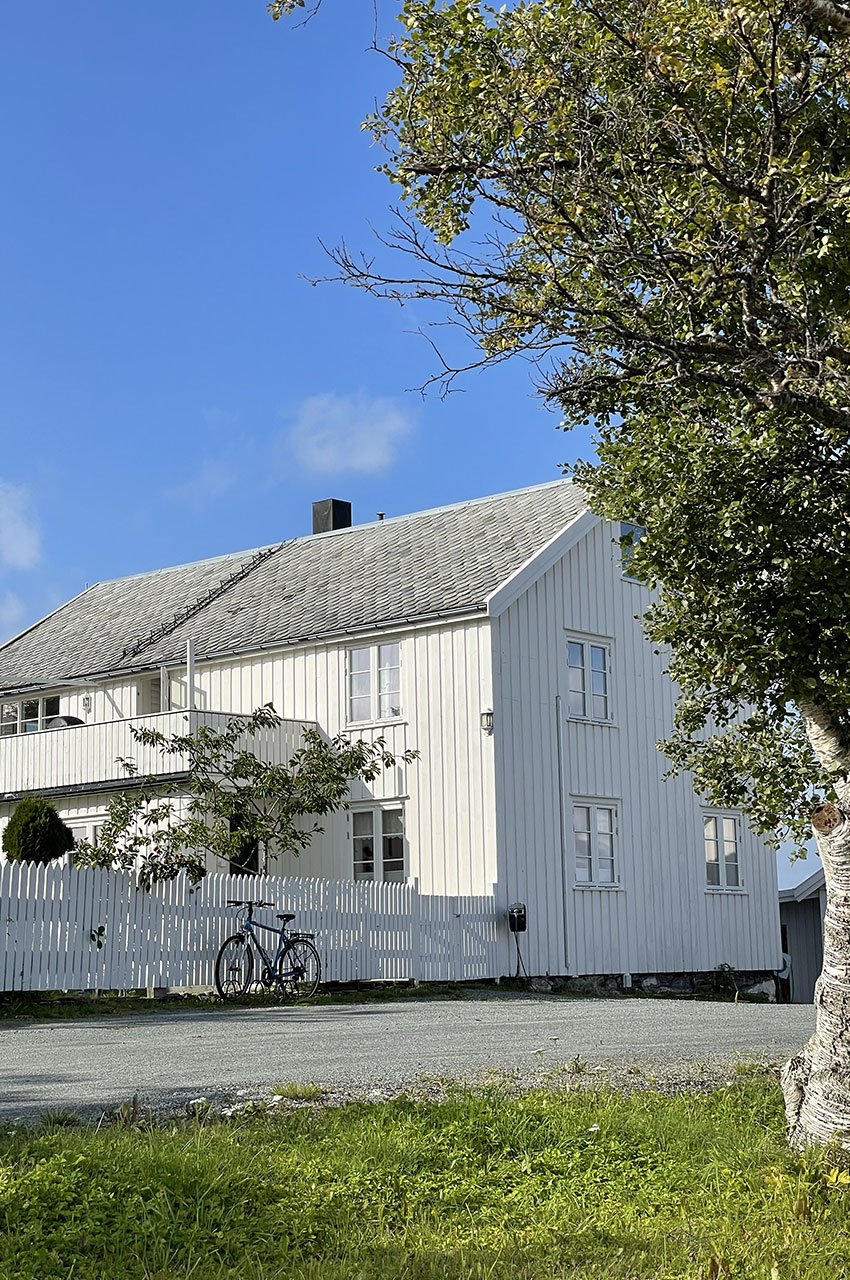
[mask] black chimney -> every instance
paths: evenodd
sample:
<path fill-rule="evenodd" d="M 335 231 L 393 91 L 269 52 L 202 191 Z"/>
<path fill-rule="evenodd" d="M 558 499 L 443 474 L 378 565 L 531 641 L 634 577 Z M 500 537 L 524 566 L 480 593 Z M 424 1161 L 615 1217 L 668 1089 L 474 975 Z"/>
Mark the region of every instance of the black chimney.
<path fill-rule="evenodd" d="M 313 519 L 313 533 L 317 534 L 339 529 L 351 527 L 352 521 L 352 511 L 351 502 L 330 498 L 312 503 Z"/>

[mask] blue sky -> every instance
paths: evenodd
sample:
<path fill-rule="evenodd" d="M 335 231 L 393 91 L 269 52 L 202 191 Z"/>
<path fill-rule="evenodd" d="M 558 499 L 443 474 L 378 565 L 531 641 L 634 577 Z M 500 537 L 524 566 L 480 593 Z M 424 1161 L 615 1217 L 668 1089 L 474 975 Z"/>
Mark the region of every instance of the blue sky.
<path fill-rule="evenodd" d="M 6 122 L 2 157 L 6 194 L 2 209 L 2 397 L 0 634 L 7 635 L 93 580 L 265 543 L 309 531 L 311 500 L 331 495 L 351 499 L 358 522 L 554 478 L 578 446 L 557 430 L 557 416 L 541 406 L 524 365 L 466 378 L 463 392 L 444 400 L 416 392 L 435 369 L 435 356 L 416 330 L 431 318 L 421 308 L 383 303 L 340 285 L 313 286 L 301 278 L 330 270 L 318 240 L 371 246 L 370 225 L 385 226 L 392 188 L 373 168 L 381 159 L 359 124 L 391 81 L 387 60 L 366 50 L 373 33 L 372 0 L 336 2 L 300 31 L 266 17 L 264 0 L 190 0 L 129 5 L 92 0 L 81 5 L 13 6 L 5 16 L 0 63 L 0 109 Z M 396 7 L 383 3 L 387 27 Z"/>
<path fill-rule="evenodd" d="M 0 641 L 96 580 L 258 545 L 309 532 L 311 501 L 330 495 L 350 499 L 358 522 L 557 478 L 560 463 L 590 453 L 587 437 L 565 436 L 536 395 L 528 367 L 519 363 L 464 378 L 461 391 L 444 399 L 416 391 L 436 369 L 434 353 L 417 330 L 440 317 L 415 304 L 401 308 L 338 285 L 313 286 L 304 279 L 330 271 L 319 241 L 371 248 L 371 227 L 386 227 L 393 192 L 374 167 L 382 159 L 359 124 L 393 81 L 391 64 L 368 49 L 374 32 L 372 0 L 333 2 L 302 29 L 267 18 L 264 0 L 152 0 L 142 5 L 86 0 L 81 4 L 13 5 L 4 12 L 0 67 L 4 200 L 0 209 Z M 379 30 L 388 31 L 397 4 L 378 0 Z M 441 327 L 438 338 L 462 359 L 461 339 Z"/>

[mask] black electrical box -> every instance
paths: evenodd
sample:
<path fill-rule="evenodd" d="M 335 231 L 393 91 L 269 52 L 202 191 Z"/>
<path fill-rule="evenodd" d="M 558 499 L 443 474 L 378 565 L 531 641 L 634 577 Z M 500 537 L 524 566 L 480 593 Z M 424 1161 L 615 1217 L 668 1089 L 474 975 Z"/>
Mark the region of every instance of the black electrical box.
<path fill-rule="evenodd" d="M 508 921 L 510 931 L 515 934 L 525 932 L 527 928 L 526 911 L 526 904 L 517 902 L 512 904 L 508 908 Z"/>

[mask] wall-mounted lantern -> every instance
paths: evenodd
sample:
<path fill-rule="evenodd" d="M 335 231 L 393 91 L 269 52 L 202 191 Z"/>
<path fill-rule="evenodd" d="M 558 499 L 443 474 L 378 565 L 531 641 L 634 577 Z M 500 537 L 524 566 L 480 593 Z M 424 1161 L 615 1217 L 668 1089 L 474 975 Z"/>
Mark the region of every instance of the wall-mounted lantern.
<path fill-rule="evenodd" d="M 481 730 L 488 735 L 492 735 L 494 727 L 494 714 L 492 710 L 488 709 L 481 712 L 480 717 Z"/>

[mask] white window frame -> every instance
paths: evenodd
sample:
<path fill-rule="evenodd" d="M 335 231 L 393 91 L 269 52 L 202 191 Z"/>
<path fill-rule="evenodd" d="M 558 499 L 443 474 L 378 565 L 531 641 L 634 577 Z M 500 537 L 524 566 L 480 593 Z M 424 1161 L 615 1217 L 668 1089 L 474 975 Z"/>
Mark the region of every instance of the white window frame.
<path fill-rule="evenodd" d="M 3 699 L 0 703 L 0 738 L 17 736 L 25 732 L 41 731 L 46 728 L 49 720 L 61 714 L 61 700 L 59 694 L 41 695 L 36 694 L 28 697 L 23 696 L 10 699 Z M 10 707 L 16 707 L 15 729 L 10 733 L 4 732 L 5 726 L 12 722 L 3 718 L 3 711 Z M 37 716 L 24 718 L 24 705 L 37 703 Z M 46 711 L 45 707 L 48 702 L 53 702 L 57 704 L 56 710 Z M 25 730 L 23 724 L 35 724 L 35 729 Z"/>
<path fill-rule="evenodd" d="M 565 636 L 567 673 L 567 689 L 565 702 L 569 718 L 581 722 L 604 724 L 613 724 L 613 703 L 612 696 L 613 674 L 612 645 L 610 640 L 567 632 Z M 593 694 L 593 677 L 595 673 L 605 675 L 605 689 L 603 694 Z M 606 703 L 606 712 L 605 716 L 594 714 L 594 696 L 604 696 Z M 572 671 L 582 671 L 583 689 L 574 691 Z M 584 711 L 574 709 L 574 694 L 581 692 L 584 699 Z M 582 651 L 582 665 L 573 664 L 573 647 L 580 647 Z M 603 653 L 604 665 L 601 669 L 594 667 L 594 651 Z"/>
<path fill-rule="evenodd" d="M 574 888 L 581 890 L 589 889 L 618 890 L 620 886 L 619 802 L 613 799 L 572 796 L 571 801 L 573 873 Z M 577 826 L 578 819 L 577 810 L 589 810 L 590 829 Z M 590 879 L 580 879 L 579 863 L 586 860 L 590 862 Z M 610 815 L 610 832 L 600 831 L 600 816 L 603 812 Z M 600 879 L 600 866 L 609 860 L 611 864 L 611 879 Z M 588 834 L 587 853 L 583 852 L 585 846 L 576 838 L 580 834 Z M 605 846 L 605 836 L 610 836 L 610 846 Z"/>
<path fill-rule="evenodd" d="M 403 719 L 402 692 L 402 640 L 390 639 L 380 641 L 350 645 L 346 651 L 345 674 L 345 709 L 347 725 L 359 725 L 396 722 Z M 397 692 L 399 706 L 389 714 L 381 714 L 381 671 L 398 671 L 398 689 L 389 691 L 390 695 Z M 366 674 L 365 668 L 352 669 L 352 653 L 369 652 L 368 691 L 355 696 L 353 690 L 353 678 L 355 674 Z M 356 697 L 364 700 L 369 697 L 369 714 L 366 718 L 354 715 L 352 705 Z M 397 648 L 398 663 L 381 663 L 382 651 L 392 647 Z"/>
<path fill-rule="evenodd" d="M 385 883 L 404 883 L 407 878 L 407 858 L 404 807 L 401 802 L 388 802 L 375 805 L 355 805 L 350 809 L 352 850 L 352 875 L 355 880 Z M 402 847 L 400 875 L 387 876 L 387 862 L 397 862 L 399 858 L 388 858 L 384 841 L 400 834 Z M 365 858 L 357 856 L 363 852 L 356 842 L 370 838 L 372 842 L 372 872 L 362 870 Z M 385 815 L 400 815 L 400 832 L 385 829 Z M 358 833 L 357 829 L 360 824 L 355 820 L 367 815 L 371 820 L 371 832 Z M 380 840 L 380 857 L 375 849 Z M 358 863 L 362 869 L 358 874 Z"/>
<path fill-rule="evenodd" d="M 742 818 L 738 812 L 713 808 L 706 808 L 702 810 L 703 834 L 703 846 L 705 873 L 705 886 L 707 892 L 740 892 L 745 888 L 742 867 Z M 736 877 L 734 883 L 729 883 L 729 863 L 726 850 L 730 842 L 727 834 L 728 828 L 724 824 L 733 823 L 734 844 L 736 856 L 734 863 Z M 710 866 L 717 866 L 717 883 L 713 882 L 708 875 Z M 709 859 L 709 845 L 714 845 L 717 855 L 716 859 Z M 714 834 L 709 836 L 709 822 L 714 822 Z"/>

